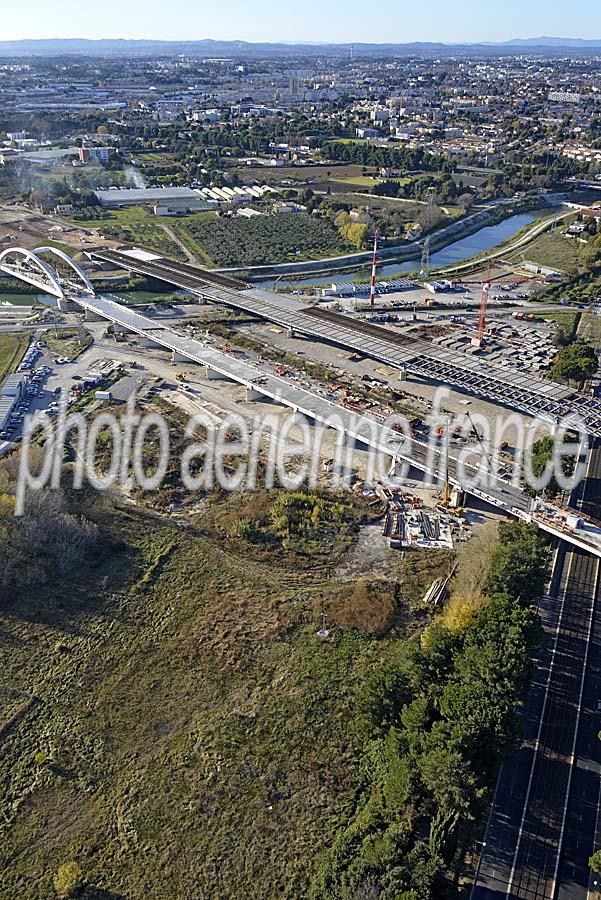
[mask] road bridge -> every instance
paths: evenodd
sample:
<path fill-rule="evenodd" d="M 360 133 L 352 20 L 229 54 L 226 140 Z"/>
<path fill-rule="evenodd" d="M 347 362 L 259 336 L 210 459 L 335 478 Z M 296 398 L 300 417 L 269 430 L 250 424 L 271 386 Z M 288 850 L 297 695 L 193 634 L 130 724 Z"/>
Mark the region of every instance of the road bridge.
<path fill-rule="evenodd" d="M 499 476 L 492 477 L 484 471 L 478 480 L 479 465 L 463 465 L 460 469 L 458 461 L 452 453 L 448 453 L 448 471 L 446 465 L 446 453 L 439 449 L 431 452 L 427 444 L 413 439 L 407 441 L 385 424 L 385 418 L 371 413 L 358 413 L 332 402 L 318 393 L 293 385 L 290 381 L 259 369 L 203 342 L 186 337 L 165 324 L 129 308 L 111 296 L 95 296 L 82 281 L 77 292 L 53 268 L 49 273 L 64 297 L 94 317 L 105 320 L 137 335 L 149 346 L 158 346 L 171 351 L 174 360 L 187 360 L 205 367 L 208 373 L 214 373 L 245 386 L 250 400 L 264 397 L 283 405 L 319 424 L 336 428 L 346 436 L 367 446 L 389 458 L 392 466 L 405 462 L 436 480 L 448 474 L 449 481 L 474 496 L 512 516 L 535 523 L 542 529 L 596 555 L 601 556 L 601 530 L 594 521 L 571 510 L 561 510 L 549 504 L 536 508 L 527 494 Z M 7 268 L 0 255 L 0 267 L 23 280 L 30 280 L 31 271 L 22 272 L 19 266 Z M 38 283 L 40 289 L 56 294 L 52 283 L 47 286 L 45 273 Z M 470 482 L 469 487 L 460 476 L 462 469 Z M 35 268 L 37 264 L 35 259 L 27 261 Z"/>
<path fill-rule="evenodd" d="M 535 377 L 526 371 L 501 366 L 484 359 L 439 347 L 420 339 L 312 306 L 296 298 L 252 287 L 238 280 L 146 252 L 96 249 L 87 252 L 94 259 L 110 262 L 117 267 L 160 280 L 193 293 L 206 300 L 240 310 L 279 325 L 294 334 L 331 343 L 399 369 L 402 374 L 440 383 L 532 416 L 537 416 L 552 422 L 574 415 L 580 416 L 591 437 L 601 437 L 601 406 L 596 398 L 587 397 L 567 387 Z"/>

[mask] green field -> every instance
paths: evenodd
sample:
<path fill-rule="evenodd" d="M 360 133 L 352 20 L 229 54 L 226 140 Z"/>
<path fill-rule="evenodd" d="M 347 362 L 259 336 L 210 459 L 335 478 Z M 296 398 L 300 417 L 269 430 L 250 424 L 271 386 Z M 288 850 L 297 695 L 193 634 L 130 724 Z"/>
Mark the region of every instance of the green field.
<path fill-rule="evenodd" d="M 165 224 L 169 225 L 176 221 L 183 222 L 201 220 L 214 217 L 213 213 L 201 213 L 165 219 L 156 216 L 149 208 L 141 206 L 120 209 L 108 210 L 102 215 L 84 220 L 69 219 L 75 224 L 88 228 L 102 228 L 108 225 L 119 225 L 127 227 Z"/>
<path fill-rule="evenodd" d="M 354 177 L 340 176 L 333 174 L 328 180 L 328 181 L 340 184 L 346 184 L 368 190 L 376 184 L 379 183 L 379 179 L 368 176 L 359 175 Z"/>
<path fill-rule="evenodd" d="M 29 345 L 29 337 L 25 334 L 9 334 L 0 334 L 0 386 L 6 376 L 17 369 Z"/>
<path fill-rule="evenodd" d="M 191 252 L 203 258 L 202 251 L 193 245 L 192 241 L 186 240 L 187 234 L 182 225 L 209 221 L 215 218 L 213 213 L 203 213 L 175 218 L 162 219 L 155 216 L 152 211 L 144 207 L 132 207 L 107 211 L 105 215 L 84 220 L 70 220 L 84 228 L 97 229 L 103 235 L 109 238 L 141 246 L 183 261 L 186 257 L 181 248 L 169 235 L 166 229 L 171 228 L 176 232 L 184 244 L 190 248 Z"/>
<path fill-rule="evenodd" d="M 572 311 L 559 309 L 555 312 L 547 312 L 539 314 L 542 319 L 552 322 L 563 328 L 566 334 L 571 334 L 575 327 L 577 318 L 581 314 L 577 311 Z"/>
<path fill-rule="evenodd" d="M 557 231 L 553 233 L 548 232 L 541 235 L 516 254 L 510 257 L 512 261 L 517 263 L 523 260 L 567 273 L 577 270 L 580 258 L 580 244 L 573 239 L 566 239 L 562 233 Z"/>

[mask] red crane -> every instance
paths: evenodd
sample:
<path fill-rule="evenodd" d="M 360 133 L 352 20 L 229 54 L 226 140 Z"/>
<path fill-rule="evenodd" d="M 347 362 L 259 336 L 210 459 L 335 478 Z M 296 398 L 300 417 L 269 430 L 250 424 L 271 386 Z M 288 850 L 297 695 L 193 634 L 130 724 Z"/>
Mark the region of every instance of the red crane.
<path fill-rule="evenodd" d="M 490 289 L 490 285 L 488 282 L 483 284 L 481 298 L 479 319 L 477 329 L 477 341 L 480 346 L 483 341 L 486 323 L 486 317 L 489 299 Z"/>

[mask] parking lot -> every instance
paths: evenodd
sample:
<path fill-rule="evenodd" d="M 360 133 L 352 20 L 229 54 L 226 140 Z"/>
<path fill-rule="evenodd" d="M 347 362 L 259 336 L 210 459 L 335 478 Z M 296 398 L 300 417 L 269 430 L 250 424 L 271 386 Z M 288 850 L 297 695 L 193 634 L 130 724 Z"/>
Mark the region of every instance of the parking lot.
<path fill-rule="evenodd" d="M 12 443 L 20 441 L 22 437 L 22 429 L 25 416 L 38 410 L 45 410 L 52 415 L 58 407 L 54 399 L 54 393 L 48 387 L 48 380 L 54 371 L 46 360 L 46 348 L 44 342 L 37 341 L 32 343 L 18 369 L 18 374 L 23 376 L 25 380 L 20 396 L 16 398 L 10 418 L 4 430 L 0 432 L 0 441 Z"/>

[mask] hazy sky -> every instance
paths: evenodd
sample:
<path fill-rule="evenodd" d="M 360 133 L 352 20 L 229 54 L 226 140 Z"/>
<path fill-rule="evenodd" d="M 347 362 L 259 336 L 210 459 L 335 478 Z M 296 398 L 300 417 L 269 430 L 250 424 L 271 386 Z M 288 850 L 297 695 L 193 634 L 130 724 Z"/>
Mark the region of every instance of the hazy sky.
<path fill-rule="evenodd" d="M 38 0 L 24 0 L 24 2 L 4 2 L 0 23 L 0 40 L 27 38 L 157 38 L 174 40 L 212 38 L 256 41 L 403 42 L 418 40 L 451 41 L 505 40 L 510 38 L 546 35 L 569 37 L 601 38 L 601 3 L 597 0 L 488 0 L 430 0 L 425 5 L 409 0 L 380 0 L 372 4 L 358 0 L 201 0 Z"/>

